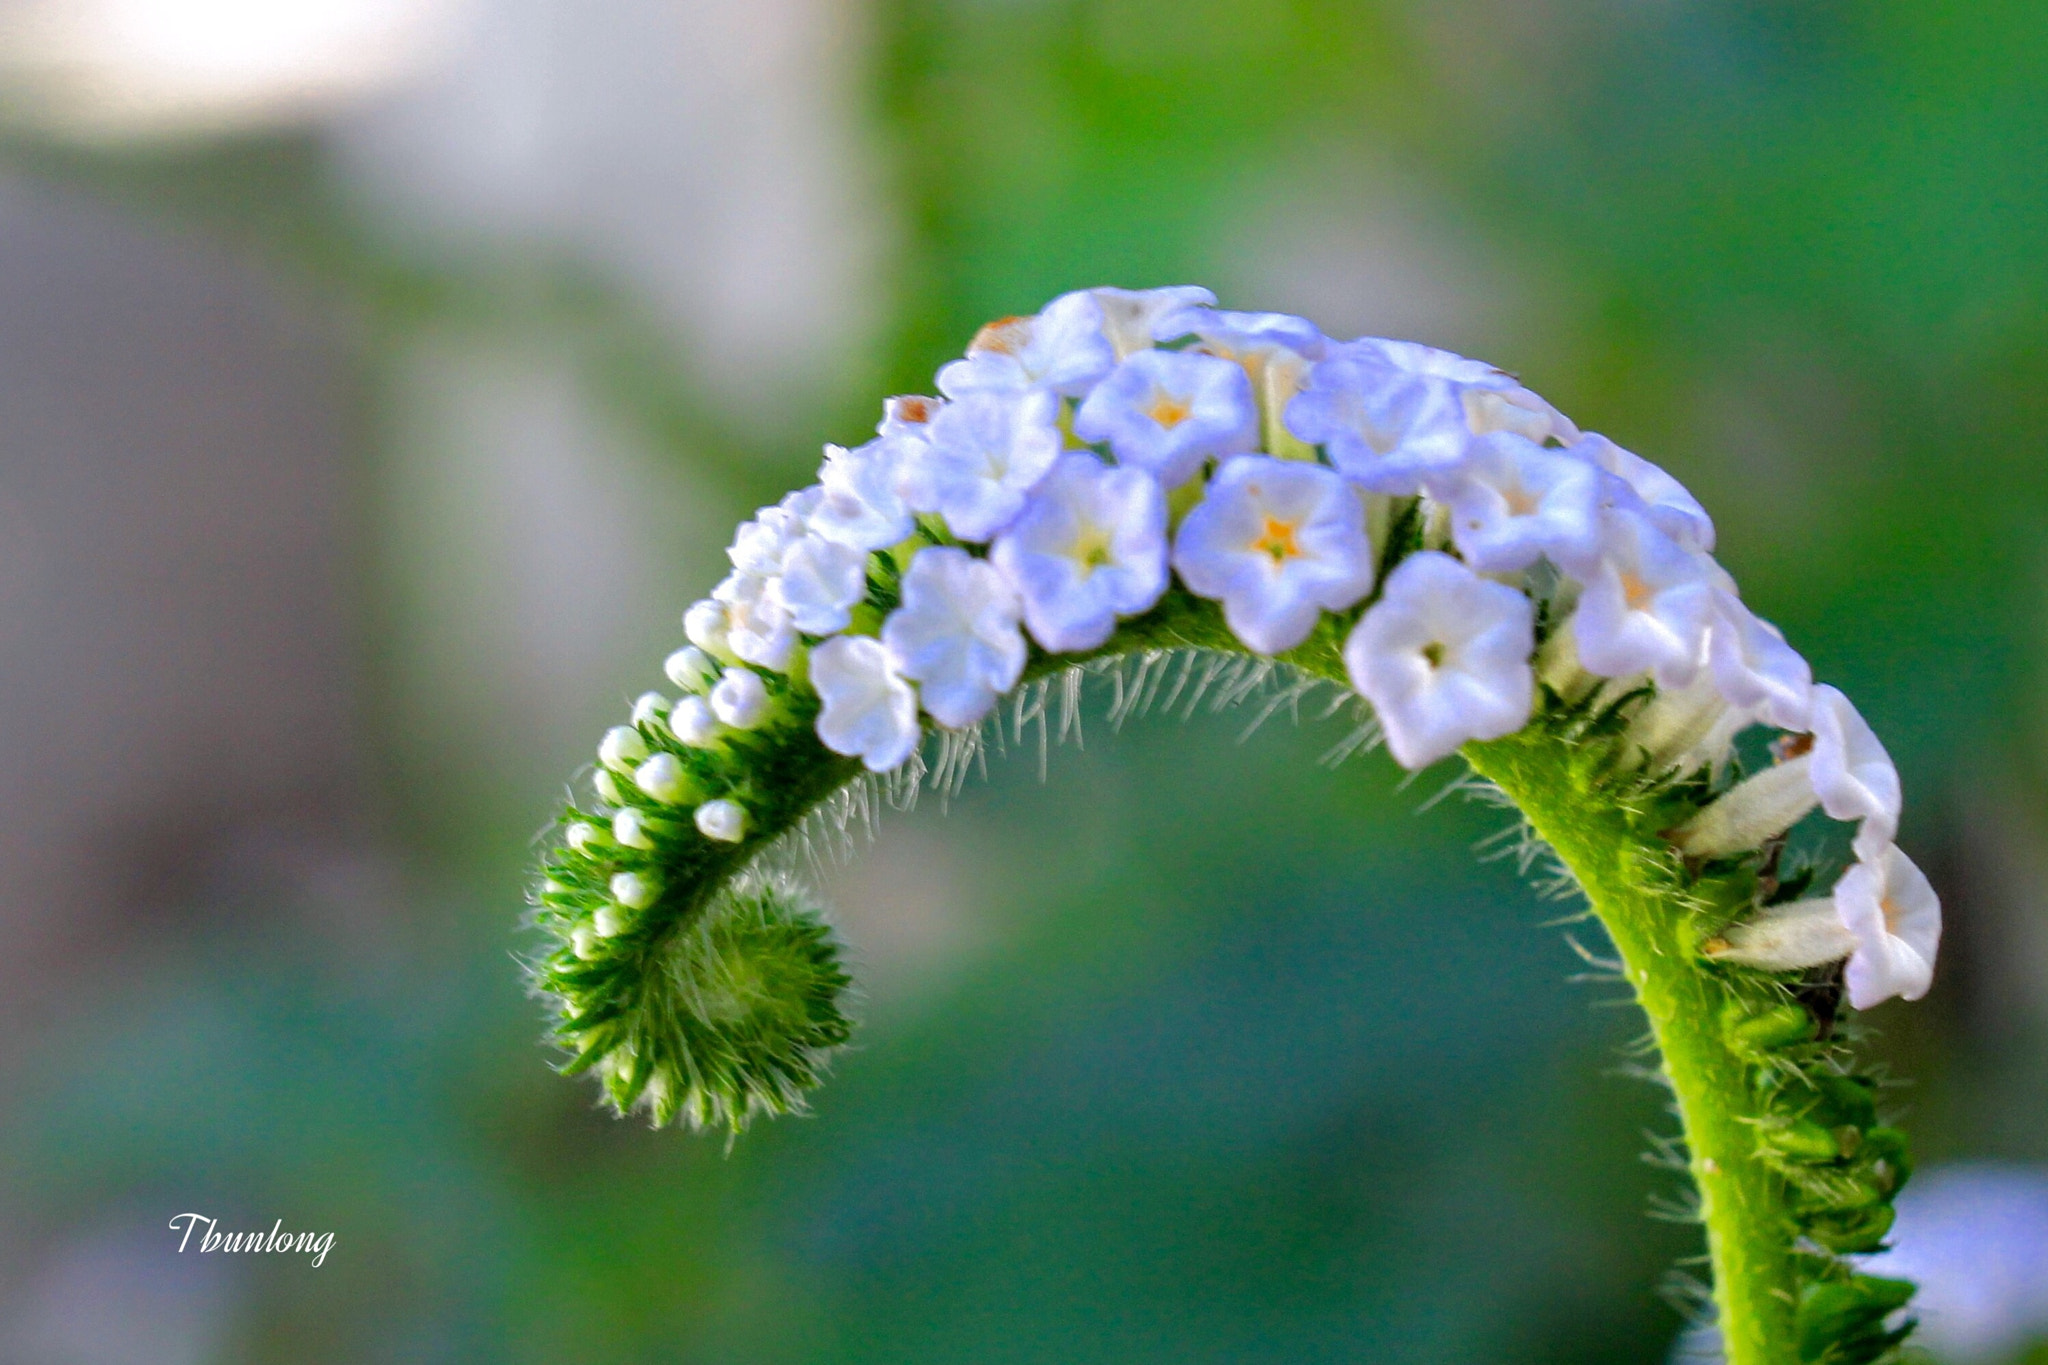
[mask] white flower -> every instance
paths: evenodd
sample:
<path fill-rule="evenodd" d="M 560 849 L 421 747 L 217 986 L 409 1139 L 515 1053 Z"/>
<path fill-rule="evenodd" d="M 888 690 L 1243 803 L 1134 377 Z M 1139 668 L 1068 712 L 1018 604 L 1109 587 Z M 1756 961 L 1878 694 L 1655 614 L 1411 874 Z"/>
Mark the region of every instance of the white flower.
<path fill-rule="evenodd" d="M 729 636 L 730 614 L 722 602 L 712 599 L 704 599 L 693 604 L 684 612 L 683 621 L 686 637 L 692 644 L 712 655 L 725 656 L 730 652 Z"/>
<path fill-rule="evenodd" d="M 864 599 L 867 589 L 867 551 L 816 535 L 806 535 L 787 550 L 777 588 L 794 628 L 808 635 L 827 635 L 845 629 L 851 619 L 851 609 Z"/>
<path fill-rule="evenodd" d="M 861 758 L 869 771 L 884 772 L 898 767 L 914 753 L 921 738 L 916 693 L 894 668 L 887 650 L 879 640 L 865 636 L 838 636 L 821 644 L 810 656 L 810 678 L 823 703 L 816 729 L 822 744 L 837 753 Z"/>
<path fill-rule="evenodd" d="M 1710 552 L 1715 544 L 1715 529 L 1709 516 L 1692 494 L 1675 478 L 1655 464 L 1628 451 L 1599 433 L 1587 433 L 1568 446 L 1571 455 L 1585 459 L 1614 478 L 1625 492 L 1622 503 L 1644 516 L 1650 523 L 1688 549 Z"/>
<path fill-rule="evenodd" d="M 1062 441 L 1057 425 L 1058 399 L 1043 389 L 1018 394 L 976 393 L 947 406 L 932 422 L 929 441 L 913 447 L 906 461 L 904 484 L 908 503 L 918 511 L 941 513 L 950 531 L 963 540 L 986 541 L 1020 511 L 1026 492 L 1040 479 L 1060 452 Z"/>
<path fill-rule="evenodd" d="M 777 671 L 786 670 L 796 642 L 796 628 L 784 603 L 774 578 L 736 570 L 715 588 L 712 596 L 725 605 L 727 621 L 726 644 L 731 654 L 748 663 Z"/>
<path fill-rule="evenodd" d="M 722 842 L 738 842 L 744 837 L 747 821 L 746 813 L 743 807 L 733 800 L 722 798 L 703 803 L 695 809 L 694 822 L 699 832 L 709 839 Z"/>
<path fill-rule="evenodd" d="M 1100 379 L 1116 363 L 1116 352 L 1106 334 L 1104 308 L 1092 291 L 1082 290 L 1057 297 L 1035 316 L 1001 319 L 982 328 L 968 348 L 967 358 L 944 366 L 936 376 L 940 391 L 955 401 L 973 393 L 1016 392 L 1040 386 L 1066 396 L 1078 396 Z"/>
<path fill-rule="evenodd" d="M 1810 666 L 1785 640 L 1776 627 L 1756 616 L 1732 594 L 1717 590 L 1714 594 L 1714 616 L 1708 638 L 1708 655 L 1715 686 L 1727 701 L 1780 728 L 1801 733 L 1809 727 L 1812 704 L 1812 679 Z"/>
<path fill-rule="evenodd" d="M 679 688 L 687 692 L 698 692 L 715 676 L 716 667 L 710 657 L 699 647 L 692 645 L 677 649 L 667 657 L 663 666 L 665 675 Z"/>
<path fill-rule="evenodd" d="M 694 747 L 707 747 L 715 742 L 720 724 L 708 701 L 703 696 L 689 695 L 680 699 L 672 709 L 668 721 L 671 732 L 681 743 Z"/>
<path fill-rule="evenodd" d="M 901 605 L 883 624 L 882 639 L 899 674 L 918 682 L 924 708 L 942 724 L 956 727 L 977 723 L 1018 680 L 1028 652 L 1019 627 L 1021 606 L 1016 592 L 994 567 L 953 547 L 931 547 L 920 551 L 901 580 Z"/>
<path fill-rule="evenodd" d="M 602 738 L 597 756 L 604 767 L 625 773 L 647 755 L 646 742 L 637 729 L 631 726 L 620 725 L 610 728 Z"/>
<path fill-rule="evenodd" d="M 1812 692 L 1812 777 L 1814 791 L 1827 815 L 1837 820 L 1862 822 L 1854 843 L 1858 858 L 1872 859 L 1896 836 L 1902 805 L 1902 791 L 1898 774 L 1882 743 L 1846 696 L 1832 686 L 1816 685 Z"/>
<path fill-rule="evenodd" d="M 1475 438 L 1459 475 L 1430 490 L 1448 504 L 1453 540 L 1465 561 L 1485 573 L 1523 570 L 1543 555 L 1567 571 L 1583 574 L 1596 559 L 1600 543 L 1599 472 L 1591 466 L 1547 449 L 1513 432 L 1502 431 Z"/>
<path fill-rule="evenodd" d="M 1534 605 L 1522 592 L 1482 577 L 1446 554 L 1423 550 L 1409 556 L 1388 576 L 1381 599 L 1366 611 L 1344 646 L 1343 655 L 1353 686 L 1375 706 L 1392 756 L 1404 767 L 1417 770 L 1449 754 L 1468 740 L 1497 738 L 1518 731 L 1529 719 L 1533 704 Z"/>
<path fill-rule="evenodd" d="M 636 726 L 648 724 L 661 718 L 669 708 L 669 702 L 660 692 L 649 691 L 640 695 L 635 701 L 630 712 L 630 722 Z"/>
<path fill-rule="evenodd" d="M 1082 401 L 1073 418 L 1074 433 L 1086 442 L 1107 442 L 1119 463 L 1148 471 L 1170 489 L 1189 480 L 1209 457 L 1249 452 L 1257 448 L 1257 408 L 1245 369 L 1229 360 L 1197 353 L 1143 350 L 1128 357 Z"/>
<path fill-rule="evenodd" d="M 752 729 L 765 718 L 769 702 L 765 685 L 759 675 L 745 669 L 728 669 L 709 693 L 708 706 L 719 721 L 736 729 Z"/>
<path fill-rule="evenodd" d="M 779 573 L 785 552 L 807 532 L 803 518 L 785 506 L 759 508 L 754 519 L 740 524 L 727 554 L 739 574 L 766 577 Z"/>
<path fill-rule="evenodd" d="M 1186 333 L 1170 330 L 1187 307 L 1214 304 L 1215 298 L 1211 291 L 1197 286 L 1169 286 L 1136 291 L 1107 287 L 1097 288 L 1091 291 L 1103 311 L 1104 330 L 1119 360 L 1158 341 Z"/>
<path fill-rule="evenodd" d="M 1834 889 L 1836 912 L 1857 943 L 1844 972 L 1852 1006 L 1862 1011 L 1894 996 L 1910 1001 L 1920 999 L 1930 986 L 1941 933 L 1940 901 L 1923 873 L 1894 845 L 1886 844 L 1861 860 L 1841 876 Z"/>
<path fill-rule="evenodd" d="M 1091 649 L 1104 643 L 1114 630 L 1117 616 L 1143 613 L 1159 600 L 1167 584 L 1167 508 L 1159 482 L 1143 470 L 1106 467 L 1088 453 L 1065 454 L 1030 496 L 1022 513 L 993 543 L 989 558 L 1021 594 L 1024 619 L 1041 646 L 1056 653 Z"/>
<path fill-rule="evenodd" d="M 665 804 L 679 804 L 689 792 L 689 779 L 679 759 L 673 753 L 661 752 L 653 755 L 636 768 L 633 775 L 635 784 L 641 792 Z"/>
<path fill-rule="evenodd" d="M 1451 473 L 1463 458 L 1469 432 L 1456 383 L 1433 371 L 1446 367 L 1437 356 L 1485 371 L 1485 367 L 1414 344 L 1367 338 L 1328 347 L 1326 355 L 1309 369 L 1305 388 L 1286 404 L 1283 425 L 1298 439 L 1323 446 L 1335 468 L 1372 492 L 1400 495 L 1418 492 L 1425 474 Z"/>
<path fill-rule="evenodd" d="M 1222 464 L 1203 498 L 1178 528 L 1172 564 L 1193 593 L 1222 602 L 1227 623 L 1240 639 L 1259 653 L 1276 654 L 1302 642 L 1314 627 L 1321 610 L 1342 610 L 1368 594 L 1374 578 L 1373 554 L 1364 530 L 1363 507 L 1355 488 L 1321 465 L 1241 455 Z"/>
<path fill-rule="evenodd" d="M 660 896 L 661 886 L 659 878 L 651 873 L 631 872 L 621 872 L 610 879 L 609 888 L 613 899 L 622 906 L 632 909 L 643 909 L 653 904 Z"/>
<path fill-rule="evenodd" d="M 1598 676 L 1621 677 L 1654 670 L 1659 687 L 1680 687 L 1691 680 L 1701 662 L 1705 638 L 1714 608 L 1712 562 L 1692 554 L 1633 512 L 1611 510 L 1602 515 L 1603 554 L 1587 576 L 1574 619 L 1575 642 L 1581 665 Z"/>
<path fill-rule="evenodd" d="M 895 544 L 912 534 L 914 520 L 901 492 L 908 456 L 926 443 L 921 423 L 914 432 L 909 429 L 880 437 L 852 450 L 829 445 L 819 475 L 822 494 L 807 522 L 811 530 L 822 537 L 863 550 L 876 550 Z M 892 404 L 911 401 L 897 398 Z M 938 400 L 916 400 L 935 404 Z"/>

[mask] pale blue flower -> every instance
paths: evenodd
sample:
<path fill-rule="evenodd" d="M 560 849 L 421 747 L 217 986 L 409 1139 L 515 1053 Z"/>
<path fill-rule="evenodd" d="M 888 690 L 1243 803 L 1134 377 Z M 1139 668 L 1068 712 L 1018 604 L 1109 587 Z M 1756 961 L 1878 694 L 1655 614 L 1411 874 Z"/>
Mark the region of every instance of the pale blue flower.
<path fill-rule="evenodd" d="M 1203 501 L 1188 513 L 1176 536 L 1172 564 L 1193 593 L 1222 602 L 1228 626 L 1253 650 L 1273 655 L 1303 642 L 1324 610 L 1340 610 L 1355 604 L 1370 591 L 1374 576 L 1373 553 L 1365 532 L 1363 505 L 1355 489 L 1330 470 L 1314 464 L 1241 455 L 1225 462 L 1209 485 Z"/>
<path fill-rule="evenodd" d="M 1165 498 L 1157 480 L 1143 470 L 1106 467 L 1089 453 L 1065 454 L 1031 494 L 1021 515 L 993 541 L 989 558 L 1019 591 L 1029 631 L 1044 648 L 1060 653 L 1095 648 L 1111 637 L 1118 616 L 1144 612 L 1159 600 L 1167 584 L 1167 514 Z"/>
<path fill-rule="evenodd" d="M 883 642 L 868 636 L 838 636 L 821 644 L 810 656 L 810 678 L 823 703 L 816 727 L 821 742 L 836 753 L 860 758 L 869 770 L 882 773 L 900 766 L 915 750 L 921 737 L 916 693 L 897 671 Z"/>
<path fill-rule="evenodd" d="M 1142 350 L 1125 359 L 1077 408 L 1072 426 L 1083 441 L 1108 443 L 1118 463 L 1147 471 L 1170 489 L 1197 475 L 1206 459 L 1249 452 L 1257 448 L 1257 411 L 1249 379 L 1242 367 L 1230 361 L 1198 353 Z"/>
<path fill-rule="evenodd" d="M 1021 605 L 1016 591 L 995 567 L 954 547 L 928 547 L 918 553 L 901 580 L 901 606 L 884 621 L 881 638 L 898 673 L 917 682 L 924 709 L 942 724 L 955 727 L 975 724 L 989 712 L 998 697 L 1016 685 L 1028 652 L 1020 629 Z"/>
<path fill-rule="evenodd" d="M 1521 591 L 1484 578 L 1446 554 L 1422 550 L 1409 556 L 1388 576 L 1380 599 L 1366 611 L 1344 645 L 1343 656 L 1354 688 L 1374 706 L 1392 756 L 1404 767 L 1417 770 L 1450 754 L 1467 741 L 1497 738 L 1517 731 L 1529 720 L 1534 700 L 1534 604 Z"/>
<path fill-rule="evenodd" d="M 1438 476 L 1430 491 L 1449 505 L 1451 533 L 1460 554 L 1472 566 L 1487 573 L 1520 571 L 1544 556 L 1567 571 L 1583 575 L 1596 560 L 1601 542 L 1599 471 L 1588 464 L 1547 449 L 1515 433 L 1502 431 L 1475 438 L 1456 478 Z"/>
<path fill-rule="evenodd" d="M 1593 674 L 1615 678 L 1653 671 L 1660 687 L 1679 687 L 1691 681 L 1701 663 L 1706 634 L 1713 614 L 1716 574 L 1711 562 L 1686 550 L 1632 512 L 1609 510 L 1602 515 L 1602 554 L 1585 579 L 1573 625 L 1579 662 Z"/>
<path fill-rule="evenodd" d="M 1718 693 L 1730 704 L 1779 728 L 1802 733 L 1809 728 L 1812 706 L 1812 676 L 1809 664 L 1789 645 L 1776 627 L 1754 615 L 1731 592 L 1714 592 L 1714 618 L 1708 636 L 1709 663 Z"/>
<path fill-rule="evenodd" d="M 910 536 L 915 522 L 901 492 L 909 453 L 925 444 L 921 428 L 886 435 L 852 449 L 829 445 L 819 473 L 821 496 L 806 521 L 812 533 L 863 551 L 883 549 Z"/>
<path fill-rule="evenodd" d="M 811 636 L 826 635 L 845 629 L 851 620 L 851 609 L 864 599 L 867 589 L 867 554 L 864 550 L 810 533 L 791 546 L 786 553 L 777 587 L 795 629 Z"/>
<path fill-rule="evenodd" d="M 1453 474 L 1464 457 L 1471 433 L 1466 423 L 1457 382 L 1437 372 L 1436 356 L 1468 367 L 1478 364 L 1412 344 L 1368 338 L 1329 346 L 1325 356 L 1310 367 L 1304 389 L 1286 404 L 1283 425 L 1297 438 L 1323 447 L 1335 468 L 1371 492 L 1406 496 L 1420 491 L 1425 476 Z"/>
<path fill-rule="evenodd" d="M 1813 788 L 1825 813 L 1833 819 L 1860 822 L 1855 844 L 1858 857 L 1870 857 L 1895 839 L 1902 807 L 1902 789 L 1898 773 L 1882 742 L 1846 696 L 1832 686 L 1816 685 L 1812 691 Z"/>
<path fill-rule="evenodd" d="M 976 392 L 945 407 L 931 423 L 929 440 L 910 449 L 902 482 L 909 505 L 918 511 L 939 513 L 954 536 L 967 541 L 986 541 L 1021 511 L 1025 496 L 1056 460 L 1063 442 L 1057 425 L 1058 399 L 1043 389 L 1018 393 Z"/>
<path fill-rule="evenodd" d="M 1007 318 L 985 326 L 970 345 L 965 359 L 945 365 L 937 375 L 940 392 L 957 401 L 971 394 L 993 392 L 1016 393 L 1038 386 L 1072 398 L 1084 393 L 1116 364 L 1117 354 L 1106 332 L 1103 307 L 1092 291 L 1081 290 L 1058 297 L 1035 316 Z"/>
<path fill-rule="evenodd" d="M 1614 478 L 1620 486 L 1609 494 L 1638 513 L 1684 547 L 1709 553 L 1715 546 L 1715 528 L 1704 508 L 1677 479 L 1657 465 L 1622 448 L 1607 437 L 1590 431 L 1568 446 L 1570 454 L 1587 460 Z"/>

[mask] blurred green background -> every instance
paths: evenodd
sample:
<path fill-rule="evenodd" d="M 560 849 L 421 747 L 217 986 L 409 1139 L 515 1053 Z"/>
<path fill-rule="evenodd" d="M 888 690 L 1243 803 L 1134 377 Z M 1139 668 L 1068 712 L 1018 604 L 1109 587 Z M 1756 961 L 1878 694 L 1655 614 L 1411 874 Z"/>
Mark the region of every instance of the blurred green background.
<path fill-rule="evenodd" d="M 1636 1022 L 1591 985 L 1530 889 L 1470 849 L 1501 822 L 1374 757 L 1318 767 L 1343 724 L 1152 719 L 994 768 L 943 811 L 929 799 L 827 880 L 864 987 L 863 1030 L 814 1112 L 726 1144 L 601 1118 L 588 1085 L 553 1077 L 514 960 L 530 843 L 604 726 L 649 685 L 737 519 L 810 476 L 821 440 L 859 441 L 885 393 L 921 390 L 982 322 L 1084 284 L 1209 283 L 1233 306 L 1304 311 L 1334 333 L 1407 335 L 1489 359 L 1690 484 L 1714 513 L 1744 595 L 1860 703 L 1900 761 L 1910 800 L 1901 840 L 1945 896 L 1950 932 L 1934 994 L 1872 1016 L 1923 1161 L 2048 1161 L 2047 711 L 2048 19 L 2037 4 L 1214 0 L 303 0 L 20 0 L 0 11 L 0 465 L 0 783 L 11 797 L 0 977 L 0 1354 L 24 1362 L 1539 1362 L 1661 1361 L 1680 1323 L 1657 1289 L 1693 1233 L 1645 1216 L 1669 1180 L 1637 1161 L 1661 1097 L 1615 1074 Z M 176 1256 L 167 1218 L 190 1209 L 239 1227 L 333 1230 L 326 1264 Z"/>

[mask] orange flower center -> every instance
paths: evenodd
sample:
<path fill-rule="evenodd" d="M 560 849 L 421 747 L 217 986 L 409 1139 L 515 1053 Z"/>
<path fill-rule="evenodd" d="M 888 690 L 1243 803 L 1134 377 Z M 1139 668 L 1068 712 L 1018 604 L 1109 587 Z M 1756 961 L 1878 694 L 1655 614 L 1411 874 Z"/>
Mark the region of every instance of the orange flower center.
<path fill-rule="evenodd" d="M 1267 516 L 1260 536 L 1252 542 L 1251 548 L 1269 555 L 1276 563 L 1299 556 L 1301 552 L 1297 538 L 1298 528 L 1296 524 Z"/>
<path fill-rule="evenodd" d="M 1655 595 L 1655 590 L 1632 572 L 1623 571 L 1620 576 L 1626 603 L 1632 611 L 1645 611 Z"/>

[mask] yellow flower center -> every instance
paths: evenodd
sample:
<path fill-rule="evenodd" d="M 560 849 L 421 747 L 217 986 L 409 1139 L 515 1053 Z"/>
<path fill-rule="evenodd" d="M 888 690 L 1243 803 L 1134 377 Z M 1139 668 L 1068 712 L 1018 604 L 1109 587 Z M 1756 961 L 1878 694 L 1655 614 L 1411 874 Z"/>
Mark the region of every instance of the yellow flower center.
<path fill-rule="evenodd" d="M 1630 609 L 1636 611 L 1645 611 L 1655 595 L 1655 590 L 1636 575 L 1624 570 L 1620 575 L 1625 601 Z"/>
<path fill-rule="evenodd" d="M 1150 403 L 1145 410 L 1147 415 L 1163 429 L 1170 430 L 1186 420 L 1191 412 L 1191 404 L 1184 398 L 1160 390 L 1155 392 Z"/>

